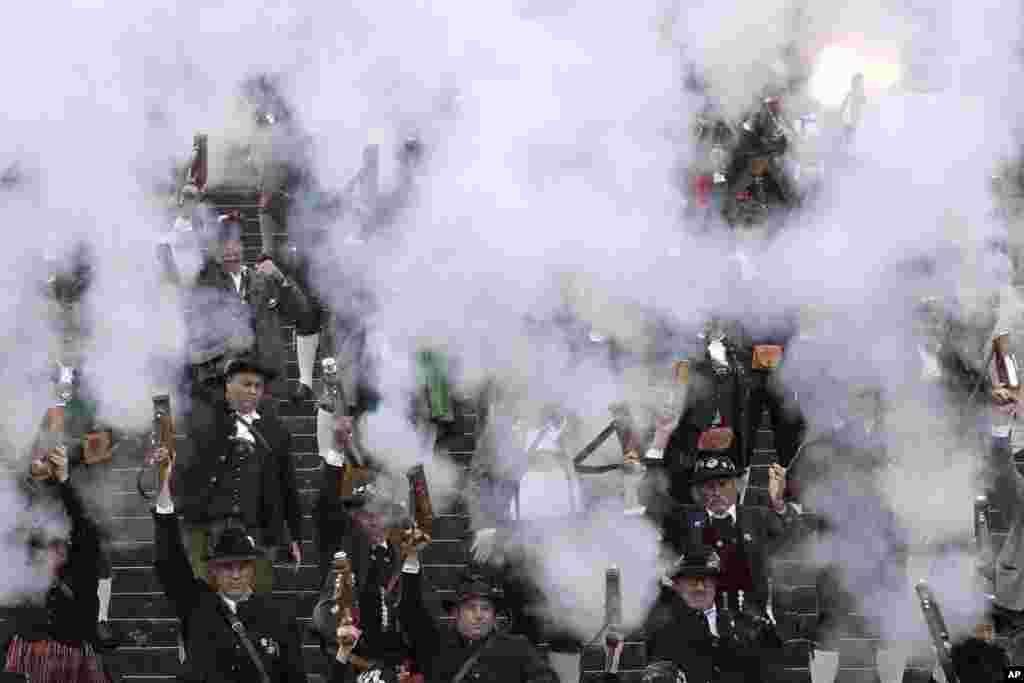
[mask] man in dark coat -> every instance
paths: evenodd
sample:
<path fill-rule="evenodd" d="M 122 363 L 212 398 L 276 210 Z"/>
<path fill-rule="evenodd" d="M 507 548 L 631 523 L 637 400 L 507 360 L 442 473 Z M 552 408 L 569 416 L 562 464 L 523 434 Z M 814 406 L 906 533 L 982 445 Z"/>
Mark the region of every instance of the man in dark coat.
<path fill-rule="evenodd" d="M 506 634 L 496 628 L 496 613 L 501 607 L 501 597 L 491 584 L 479 576 L 467 576 L 463 578 L 453 602 L 445 604 L 454 618 L 454 627 L 441 628 L 427 609 L 423 596 L 422 576 L 416 566 L 403 571 L 403 593 L 401 605 L 401 618 L 413 648 L 415 662 L 428 683 L 461 683 L 465 681 L 484 681 L 494 683 L 557 683 L 558 679 L 541 654 L 524 636 Z"/>
<path fill-rule="evenodd" d="M 261 247 L 257 270 L 267 274 L 285 272 L 305 296 L 305 305 L 288 310 L 296 329 L 296 353 L 299 370 L 299 384 L 293 398 L 297 400 L 313 400 L 313 369 L 325 313 L 313 276 L 318 253 L 324 252 L 326 239 L 323 224 L 330 211 L 312 173 L 311 138 L 302 128 L 284 97 L 278 79 L 268 74 L 249 79 L 244 85 L 245 95 L 255 109 L 260 150 L 259 207 Z"/>
<path fill-rule="evenodd" d="M 744 408 L 744 427 L 743 444 L 746 452 L 743 464 L 748 465 L 752 459 L 756 433 L 759 429 L 764 411 L 768 410 L 778 461 L 783 467 L 788 467 L 796 452 L 804 426 L 795 392 L 784 384 L 781 377 L 781 369 L 786 348 L 797 334 L 797 320 L 795 315 L 788 311 L 778 315 L 764 312 L 747 316 L 745 324 L 734 332 L 735 358 L 746 370 L 746 398 Z"/>
<path fill-rule="evenodd" d="M 321 535 L 321 539 L 330 544 L 322 548 L 321 570 L 326 569 L 319 599 L 314 609 L 313 622 L 320 636 L 323 650 L 332 658 L 339 647 L 335 635 L 334 593 L 336 574 L 329 561 L 339 549 L 345 553 L 350 562 L 356 588 L 354 595 L 362 636 L 354 654 L 362 659 L 393 666 L 404 660 L 409 652 L 399 628 L 398 608 L 401 592 L 400 578 L 402 570 L 417 566 L 402 563 L 402 550 L 390 530 L 401 524 L 406 512 L 387 498 L 377 483 L 369 482 L 356 487 L 352 494 L 339 500 L 353 523 L 343 536 Z"/>
<path fill-rule="evenodd" d="M 190 358 L 193 369 L 194 392 L 205 396 L 204 390 L 216 384 L 218 366 L 231 354 L 248 353 L 256 357 L 280 379 L 269 387 L 274 394 L 282 396 L 286 355 L 282 334 L 280 309 L 298 295 L 293 285 L 280 274 L 266 273 L 243 264 L 242 227 L 240 214 L 233 212 L 221 216 L 213 254 L 201 268 L 189 300 L 188 314 Z"/>
<path fill-rule="evenodd" d="M 768 559 L 772 552 L 783 543 L 796 517 L 795 509 L 783 501 L 786 481 L 785 469 L 774 464 L 769 471 L 769 487 L 770 509 L 737 504 L 739 470 L 727 455 L 708 454 L 697 461 L 692 478 L 695 488 L 694 497 L 702 503 L 698 506 L 679 506 L 665 521 L 665 540 L 679 552 L 685 547 L 700 544 L 714 548 L 721 558 L 722 566 L 717 585 L 719 592 L 727 596 L 730 607 L 737 607 L 741 601 L 744 610 L 761 617 L 770 607 L 771 598 L 768 580 Z"/>
<path fill-rule="evenodd" d="M 196 578 L 181 540 L 179 525 L 171 495 L 169 473 L 162 484 L 153 514 L 155 523 L 155 570 L 165 592 L 182 624 L 185 638 L 186 670 L 182 678 L 188 681 L 231 681 L 251 683 L 261 681 L 261 668 L 272 683 L 306 683 L 298 623 L 288 607 L 254 591 L 256 565 L 265 555 L 243 528 L 233 527 L 224 532 L 208 558 L 209 582 Z M 241 624 L 253 652 L 239 635 L 233 618 Z M 169 458 L 165 449 L 154 456 L 161 462 L 168 462 Z"/>
<path fill-rule="evenodd" d="M 274 376 L 272 371 L 250 357 L 228 360 L 223 373 L 225 382 L 223 399 L 194 415 L 191 431 L 191 454 L 180 463 L 181 501 L 188 534 L 192 564 L 198 578 L 204 578 L 205 564 L 203 559 L 219 533 L 232 526 L 244 527 L 268 553 L 268 558 L 258 563 L 257 592 L 270 592 L 272 585 L 272 560 L 275 546 L 282 541 L 282 522 L 290 534 L 290 554 L 296 563 L 301 561 L 301 520 L 290 434 L 279 418 L 269 411 L 258 412 L 263 396 L 265 378 Z"/>
<path fill-rule="evenodd" d="M 648 635 L 647 654 L 649 661 L 671 661 L 682 670 L 687 680 L 702 683 L 758 683 L 775 680 L 779 662 L 775 656 L 782 644 L 771 622 L 763 618 L 736 611 L 716 603 L 718 586 L 722 569 L 720 558 L 711 548 L 697 546 L 678 559 L 667 578 L 670 584 L 659 598 L 644 629 Z"/>
<path fill-rule="evenodd" d="M 704 337 L 705 345 L 703 357 L 688 364 L 688 388 L 685 406 L 677 427 L 672 432 L 664 452 L 664 460 L 670 479 L 669 495 L 676 501 L 683 504 L 690 503 L 691 474 L 695 463 L 707 441 L 715 441 L 724 446 L 725 454 L 744 470 L 748 463 L 741 425 L 744 372 L 738 366 L 732 344 L 720 331 L 709 328 Z M 712 437 L 717 435 L 708 433 L 712 431 L 729 430 L 733 436 L 727 445 Z"/>

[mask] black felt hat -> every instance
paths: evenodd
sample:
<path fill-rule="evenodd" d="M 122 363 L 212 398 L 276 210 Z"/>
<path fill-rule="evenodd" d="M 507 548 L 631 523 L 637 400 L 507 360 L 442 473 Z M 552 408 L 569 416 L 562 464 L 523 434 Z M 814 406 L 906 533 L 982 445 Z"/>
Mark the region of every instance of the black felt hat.
<path fill-rule="evenodd" d="M 686 683 L 687 679 L 684 671 L 674 662 L 667 660 L 663 660 L 649 663 L 643 672 L 642 683 Z"/>
<path fill-rule="evenodd" d="M 401 517 L 407 514 L 406 508 L 395 502 L 385 494 L 376 481 L 372 480 L 362 483 L 354 488 L 351 494 L 341 498 L 341 505 L 350 511 L 359 510 L 365 510 L 395 517 Z"/>
<path fill-rule="evenodd" d="M 207 558 L 207 563 L 253 560 L 265 558 L 265 553 L 257 546 L 253 538 L 242 528 L 232 527 L 223 531 Z"/>
<path fill-rule="evenodd" d="M 232 357 L 225 361 L 222 372 L 222 376 L 225 381 L 229 380 L 231 376 L 240 372 L 250 372 L 258 374 L 262 376 L 266 382 L 270 382 L 276 378 L 278 374 L 276 370 L 270 367 L 251 354 L 246 354 Z"/>
<path fill-rule="evenodd" d="M 738 468 L 730 457 L 719 453 L 704 453 L 696 460 L 691 478 L 692 484 L 699 484 L 710 480 L 736 478 L 742 476 L 742 471 Z"/>
<path fill-rule="evenodd" d="M 469 574 L 463 576 L 456 591 L 454 598 L 447 598 L 442 600 L 443 609 L 449 611 L 458 607 L 468 600 L 476 598 L 489 600 L 494 606 L 496 610 L 500 610 L 504 605 L 504 592 L 484 576 L 480 574 Z"/>
<path fill-rule="evenodd" d="M 668 579 L 674 579 L 680 577 L 696 577 L 719 576 L 721 572 L 721 561 L 719 556 L 712 548 L 705 546 L 701 546 L 680 556 L 673 565 L 668 574 Z"/>

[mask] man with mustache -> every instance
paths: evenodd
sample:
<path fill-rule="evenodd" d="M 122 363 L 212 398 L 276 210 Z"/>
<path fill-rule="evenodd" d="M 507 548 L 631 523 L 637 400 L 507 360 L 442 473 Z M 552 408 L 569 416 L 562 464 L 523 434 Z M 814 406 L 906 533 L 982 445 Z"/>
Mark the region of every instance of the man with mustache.
<path fill-rule="evenodd" d="M 767 558 L 783 542 L 797 515 L 792 506 L 783 502 L 787 471 L 776 463 L 769 468 L 769 493 L 770 509 L 738 504 L 740 470 L 728 456 L 720 453 L 706 452 L 697 461 L 691 478 L 693 496 L 698 506 L 680 506 L 666 519 L 665 539 L 680 552 L 685 546 L 704 545 L 711 547 L 721 558 L 721 574 L 716 582 L 719 594 L 731 608 L 770 618 L 770 591 L 768 583 Z"/>

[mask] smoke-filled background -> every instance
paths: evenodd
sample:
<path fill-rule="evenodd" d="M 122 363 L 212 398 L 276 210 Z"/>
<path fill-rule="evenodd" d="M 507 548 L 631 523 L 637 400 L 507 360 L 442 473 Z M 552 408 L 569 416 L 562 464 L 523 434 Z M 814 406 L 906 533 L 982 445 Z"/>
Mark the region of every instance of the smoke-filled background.
<path fill-rule="evenodd" d="M 388 153 L 409 130 L 418 132 L 428 149 L 411 204 L 385 239 L 355 246 L 344 222 L 332 234 L 337 269 L 359 275 L 377 299 L 370 325 L 380 341 L 385 406 L 368 431 L 372 446 L 404 463 L 420 458 L 419 441 L 401 417 L 415 378 L 409 354 L 426 343 L 448 349 L 467 388 L 491 376 L 516 387 L 529 403 L 558 402 L 593 434 L 608 420 L 607 404 L 637 389 L 598 360 L 570 367 L 563 348 L 533 343 L 524 333 L 523 316 L 548 317 L 567 302 L 598 331 L 640 355 L 655 345 L 648 323 L 652 311 L 673 329 L 690 330 L 711 312 L 741 317 L 803 305 L 827 306 L 837 375 L 848 382 L 878 381 L 895 397 L 894 467 L 882 474 L 881 488 L 915 539 L 933 539 L 965 530 L 974 486 L 969 449 L 949 449 L 953 435 L 907 388 L 906 351 L 913 342 L 909 303 L 921 295 L 958 296 L 968 310 L 980 310 L 1009 283 L 1009 265 L 984 247 L 1004 229 L 991 220 L 986 180 L 998 159 L 1012 154 L 1019 103 L 1019 8 L 1012 2 L 944 3 L 629 2 L 352 2 L 328 6 L 234 0 L 203 8 L 167 2 L 43 2 L 9 16 L 0 53 L 8 68 L 0 117 L 0 164 L 19 163 L 25 181 L 1 196 L 7 246 L 0 253 L 5 319 L 1 427 L 14 455 L 27 447 L 51 394 L 44 378 L 58 338 L 38 285 L 45 255 L 67 258 L 77 238 L 94 246 L 97 280 L 82 308 L 93 331 L 84 366 L 99 377 L 100 399 L 116 428 L 143 427 L 154 387 L 164 386 L 184 351 L 180 308 L 173 294 L 159 287 L 152 251 L 166 220 L 150 189 L 184 159 L 195 130 L 210 134 L 212 178 L 219 172 L 218 150 L 253 133 L 251 122 L 235 96 L 244 77 L 277 73 L 288 101 L 315 144 L 314 165 L 324 187 L 340 187 L 359 169 L 361 149 L 372 134 L 381 139 L 386 183 L 394 181 Z M 803 103 L 833 125 L 853 72 L 864 72 L 869 102 L 850 162 L 830 168 L 824 198 L 767 247 L 756 241 L 739 247 L 750 280 L 737 280 L 737 246 L 725 239 L 691 237 L 682 224 L 674 172 L 687 163 L 689 125 L 704 100 L 681 87 L 696 63 L 718 104 L 735 116 L 751 105 L 763 86 L 806 76 Z M 637 554 L 613 517 L 604 516 L 579 538 L 600 539 L 600 558 L 576 545 L 551 554 L 543 579 L 556 589 L 571 585 L 581 604 L 581 636 L 599 628 L 605 559 Z M 654 584 L 658 572 L 654 556 L 623 571 L 627 593 Z M 951 601 L 975 607 L 969 580 L 947 580 L 963 566 L 953 561 L 940 584 Z M 923 276 L 902 265 L 925 254 L 939 258 L 935 275 Z M 327 302 L 343 309 L 351 294 L 324 278 Z M 893 635 L 917 628 L 906 613 L 886 614 Z M 1018 310 L 1005 304 L 999 315 L 1012 324 Z"/>

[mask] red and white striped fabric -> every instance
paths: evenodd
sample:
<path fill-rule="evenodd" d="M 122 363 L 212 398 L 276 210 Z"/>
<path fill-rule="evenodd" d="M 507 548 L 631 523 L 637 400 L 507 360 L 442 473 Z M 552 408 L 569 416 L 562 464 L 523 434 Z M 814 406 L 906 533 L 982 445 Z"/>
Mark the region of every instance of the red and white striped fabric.
<path fill-rule="evenodd" d="M 26 641 L 15 635 L 8 647 L 4 671 L 28 674 L 32 683 L 110 683 L 110 680 L 103 670 L 93 649 L 88 643 L 80 647 L 53 641 Z"/>

